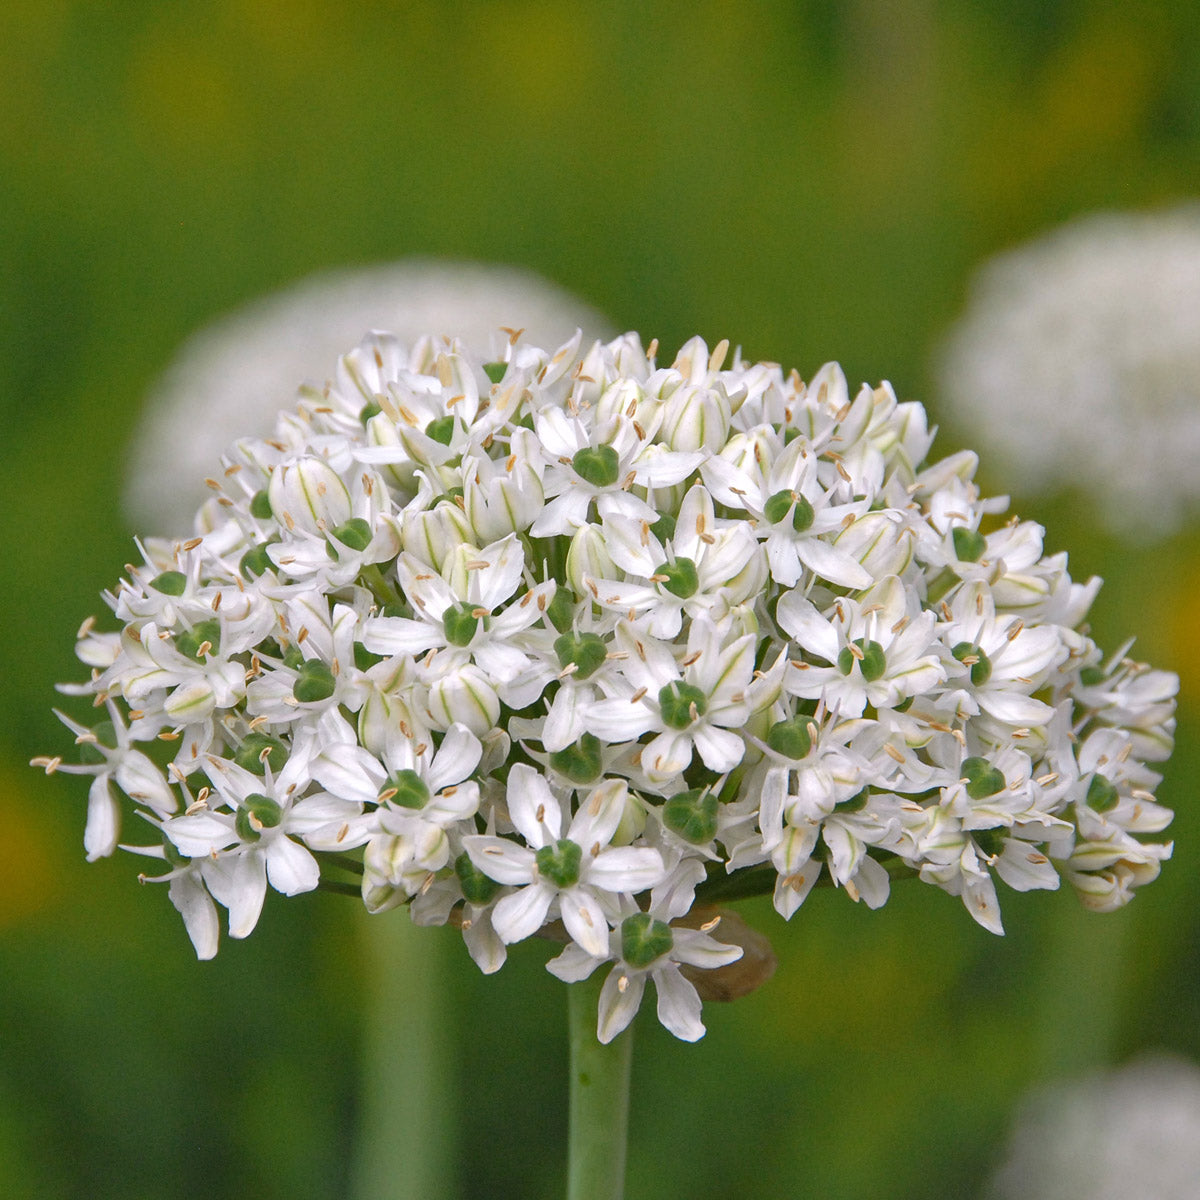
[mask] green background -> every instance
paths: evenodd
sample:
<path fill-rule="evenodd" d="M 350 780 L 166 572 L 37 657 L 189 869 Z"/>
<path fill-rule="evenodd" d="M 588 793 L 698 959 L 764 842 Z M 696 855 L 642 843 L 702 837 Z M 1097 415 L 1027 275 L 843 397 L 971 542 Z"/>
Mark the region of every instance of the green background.
<path fill-rule="evenodd" d="M 892 0 L 888 3 L 336 3 L 317 0 L 20 0 L 0 7 L 0 398 L 4 454 L 0 560 L 6 563 L 0 677 L 0 1194 L 16 1198 L 318 1198 L 347 1196 L 364 1031 L 362 919 L 338 896 L 270 897 L 258 931 L 199 965 L 163 891 L 137 887 L 135 859 L 83 863 L 84 782 L 29 771 L 31 755 L 64 751 L 69 739 L 50 714 L 54 681 L 78 677 L 72 635 L 132 552 L 119 504 L 128 441 L 149 387 L 189 332 L 232 306 L 317 270 L 429 254 L 531 266 L 671 352 L 694 332 L 810 372 L 836 356 L 853 383 L 890 377 L 903 398 L 925 399 L 942 427 L 941 453 L 974 440 L 938 410 L 930 361 L 979 260 L 1090 209 L 1155 209 L 1189 198 L 1200 175 L 1200 50 L 1192 3 Z M 687 1047 L 644 1020 L 637 1029 L 629 1199 L 979 1195 L 1025 1089 L 1157 1047 L 1200 1058 L 1200 956 L 1195 682 L 1200 672 L 1195 531 L 1140 548 L 1107 541 L 1081 498 L 1036 502 L 1016 495 L 1014 507 L 1048 525 L 1050 549 L 1070 548 L 1074 576 L 1106 576 L 1092 624 L 1107 647 L 1137 631 L 1139 655 L 1183 674 L 1180 746 L 1160 795 L 1177 810 L 1175 860 L 1127 912 L 1088 916 L 1069 894 L 1001 895 L 1008 937 L 993 939 L 945 894 L 908 884 L 877 914 L 821 891 L 786 926 L 764 905 L 747 910 L 780 954 L 777 978 L 749 1000 L 706 1010 L 707 1039 Z M 452 1040 L 441 1067 L 463 1196 L 552 1198 L 563 1186 L 566 1000 L 539 947 L 521 947 L 499 977 L 482 979 L 459 947 L 443 998 Z"/>

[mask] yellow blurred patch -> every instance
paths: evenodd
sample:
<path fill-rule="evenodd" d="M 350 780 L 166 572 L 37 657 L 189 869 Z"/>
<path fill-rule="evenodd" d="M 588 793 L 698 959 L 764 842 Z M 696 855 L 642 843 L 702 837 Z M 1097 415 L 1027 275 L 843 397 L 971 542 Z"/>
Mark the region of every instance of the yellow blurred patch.
<path fill-rule="evenodd" d="M 232 64 L 220 55 L 205 28 L 175 29 L 163 27 L 148 31 L 130 67 L 126 94 L 131 125 L 150 152 L 189 156 L 199 151 L 226 157 L 245 149 L 246 115 Z"/>
<path fill-rule="evenodd" d="M 1101 15 L 1045 61 L 1038 77 L 1019 84 L 1013 76 L 1007 82 L 1012 94 L 993 106 L 993 126 L 977 139 L 975 150 L 967 155 L 968 175 L 982 205 L 990 211 L 1000 204 L 1015 211 L 1027 207 L 1029 195 L 1077 165 L 1137 140 L 1155 95 L 1155 83 L 1166 48 L 1165 35 L 1157 23 L 1119 12 Z"/>
<path fill-rule="evenodd" d="M 0 761 L 0 827 L 3 831 L 0 854 L 0 929 L 16 925 L 35 912 L 52 904 L 58 887 L 52 882 L 58 877 L 51 863 L 52 837 L 47 827 L 38 820 L 38 802 L 34 794 L 38 779 L 29 768 L 21 768 L 9 761 Z"/>
<path fill-rule="evenodd" d="M 555 128 L 562 115 L 577 99 L 581 78 L 594 78 L 599 66 L 595 58 L 603 38 L 588 20 L 581 19 L 581 10 L 547 0 L 526 0 L 514 5 L 479 6 L 473 14 L 472 33 L 462 50 L 472 58 L 471 70 L 483 92 L 517 106 L 521 120 L 541 129 Z"/>
<path fill-rule="evenodd" d="M 1179 674 L 1181 683 L 1181 692 L 1185 697 L 1194 695 L 1200 684 L 1200 562 L 1193 562 L 1185 569 L 1172 572 L 1170 576 L 1171 588 L 1162 590 L 1162 607 L 1166 610 L 1157 614 L 1161 619 L 1154 625 L 1167 631 L 1166 643 L 1169 648 L 1169 660 L 1159 664 Z M 1149 655 L 1154 648 L 1150 638 L 1143 636 L 1139 641 L 1139 652 Z M 1158 664 L 1159 659 L 1150 659 Z"/>

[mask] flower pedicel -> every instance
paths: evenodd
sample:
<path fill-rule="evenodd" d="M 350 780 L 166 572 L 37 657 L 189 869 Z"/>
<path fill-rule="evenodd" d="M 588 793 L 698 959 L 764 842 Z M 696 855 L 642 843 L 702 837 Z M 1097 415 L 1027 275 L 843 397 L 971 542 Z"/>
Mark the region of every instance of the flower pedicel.
<path fill-rule="evenodd" d="M 344 358 L 324 390 L 306 389 L 269 440 L 240 440 L 228 453 L 190 540 L 140 542 L 143 559 L 106 599 L 121 628 L 83 627 L 77 650 L 92 679 L 62 690 L 91 698 L 98 712 L 88 723 L 64 715 L 85 761 L 35 760 L 48 769 L 91 775 L 85 846 L 90 860 L 113 853 L 129 805 L 152 836 L 126 848 L 155 859 L 200 958 L 217 953 L 220 905 L 235 938 L 253 931 L 267 891 L 357 890 L 372 912 L 407 903 L 418 924 L 456 923 L 482 971 L 498 970 L 510 944 L 542 932 L 567 943 L 548 968 L 567 982 L 605 971 L 596 1033 L 606 1043 L 630 1023 L 650 981 L 663 1025 L 685 1040 L 703 1035 L 695 980 L 740 958 L 710 904 L 763 891 L 789 919 L 819 881 L 878 908 L 896 877 L 916 876 L 958 897 L 981 926 L 1002 933 L 995 878 L 1020 891 L 1070 883 L 1089 908 L 1116 909 L 1157 872 L 1171 845 L 1152 840 L 1171 820 L 1152 794 L 1173 741 L 1175 677 L 1096 647 L 1083 623 L 1099 582 L 1073 583 L 1063 554 L 1045 555 L 1040 526 L 996 519 L 1006 502 L 977 494 L 973 453 L 927 462 L 932 436 L 919 403 L 899 403 L 888 384 L 850 396 L 840 368 L 828 364 L 809 382 L 692 339 L 665 369 L 633 334 L 586 348 L 578 336 L 551 354 L 512 337 L 503 362 L 483 362 L 457 342 L 372 335 Z"/>

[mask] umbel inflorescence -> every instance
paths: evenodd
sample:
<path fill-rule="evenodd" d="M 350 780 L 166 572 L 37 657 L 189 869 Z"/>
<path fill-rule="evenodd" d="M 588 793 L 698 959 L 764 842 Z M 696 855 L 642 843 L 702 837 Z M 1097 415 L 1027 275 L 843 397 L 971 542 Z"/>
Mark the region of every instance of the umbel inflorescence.
<path fill-rule="evenodd" d="M 1172 743 L 1175 678 L 1096 647 L 1083 624 L 1099 582 L 1073 583 L 1063 554 L 1044 555 L 1040 526 L 997 519 L 1006 502 L 978 495 L 971 452 L 927 463 L 932 436 L 919 403 L 899 403 L 888 384 L 851 396 L 839 367 L 824 366 L 810 382 L 692 339 L 667 368 L 632 334 L 586 349 L 578 336 L 551 354 L 512 337 L 500 361 L 486 362 L 459 343 L 425 338 L 409 348 L 376 333 L 340 360 L 332 383 L 304 390 L 268 440 L 244 439 L 229 451 L 190 541 L 147 540 L 108 602 L 121 628 L 83 627 L 77 650 L 92 679 L 62 690 L 91 697 L 98 712 L 86 723 L 64 715 L 86 761 L 41 765 L 92 776 L 85 845 L 92 860 L 115 850 L 127 800 L 150 842 L 125 848 L 155 858 L 200 957 L 216 954 L 220 904 L 235 938 L 253 930 L 268 886 L 287 895 L 354 883 L 372 912 L 407 903 L 418 924 L 455 923 L 482 971 L 498 970 L 510 944 L 540 933 L 566 943 L 548 969 L 570 982 L 604 969 L 597 1034 L 607 1042 L 630 1022 L 651 980 L 663 1025 L 689 1041 L 703 1034 L 695 979 L 738 958 L 710 905 L 761 891 L 789 918 L 820 881 L 877 908 L 896 877 L 914 876 L 954 894 L 982 926 L 1001 933 L 995 878 L 1020 891 L 1070 883 L 1089 908 L 1114 909 L 1157 873 L 1171 846 L 1152 840 L 1171 820 L 1152 795 Z"/>

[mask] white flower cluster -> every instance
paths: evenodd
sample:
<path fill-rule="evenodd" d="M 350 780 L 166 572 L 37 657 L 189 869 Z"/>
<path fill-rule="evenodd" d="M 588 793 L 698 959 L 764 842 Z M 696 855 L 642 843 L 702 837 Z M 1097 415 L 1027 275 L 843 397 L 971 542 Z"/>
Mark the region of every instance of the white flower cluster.
<path fill-rule="evenodd" d="M 1200 496 L 1200 475 L 1193 467 L 1200 452 L 1200 208 L 1194 204 L 1164 213 L 1090 215 L 988 262 L 973 281 L 968 308 L 942 351 L 940 398 L 968 427 L 1014 483 L 1033 493 L 1075 488 L 1095 502 L 1098 515 L 1116 531 L 1143 540 L 1152 533 L 1166 534 L 1195 512 Z"/>
<path fill-rule="evenodd" d="M 1064 876 L 1092 909 L 1115 909 L 1156 872 L 1171 847 L 1148 839 L 1171 820 L 1152 794 L 1172 741 L 1175 677 L 1099 651 L 1082 624 L 1099 582 L 1072 583 L 1064 555 L 1044 556 L 1038 525 L 994 519 L 1004 502 L 980 498 L 970 452 L 926 465 L 932 437 L 920 404 L 899 403 L 888 385 L 851 394 L 834 364 L 810 381 L 691 340 L 667 368 L 633 334 L 587 348 L 578 335 L 552 354 L 511 338 L 501 362 L 480 362 L 459 342 L 373 335 L 339 361 L 335 379 L 281 418 L 272 439 L 236 442 L 188 541 L 148 541 L 108 602 L 122 627 L 109 633 L 86 623 L 77 647 L 92 679 L 64 690 L 90 696 L 105 718 L 91 727 L 64 716 L 88 761 L 37 760 L 48 768 L 92 775 L 85 848 L 93 860 L 117 848 L 122 792 L 157 834 L 153 845 L 128 848 L 165 860 L 164 880 L 201 958 L 217 952 L 219 904 L 235 938 L 254 929 L 268 885 L 283 894 L 354 887 L 372 912 L 407 902 L 417 923 L 455 923 L 482 971 L 498 970 L 510 944 L 539 933 L 567 943 L 548 969 L 571 982 L 606 967 L 597 1032 L 607 1042 L 630 1022 L 650 980 L 664 1026 L 689 1041 L 703 1034 L 696 980 L 743 954 L 723 941 L 714 903 L 761 891 L 789 918 L 820 880 L 875 908 L 887 899 L 891 878 L 914 875 L 960 897 L 977 922 L 1001 933 L 995 877 L 1016 889 L 1055 888 Z"/>

